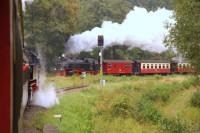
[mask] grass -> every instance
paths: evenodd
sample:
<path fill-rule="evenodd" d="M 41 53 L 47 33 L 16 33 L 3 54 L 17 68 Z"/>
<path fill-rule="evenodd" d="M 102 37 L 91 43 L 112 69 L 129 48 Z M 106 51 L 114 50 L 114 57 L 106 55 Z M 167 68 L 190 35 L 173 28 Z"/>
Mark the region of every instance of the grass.
<path fill-rule="evenodd" d="M 38 113 L 33 122 L 36 128 L 42 130 L 43 124 L 49 123 L 58 126 L 61 133 L 135 133 L 147 133 L 166 132 L 171 133 L 198 132 L 200 128 L 197 123 L 200 123 L 200 112 L 199 108 L 194 107 L 189 103 L 192 96 L 198 86 L 196 86 L 197 82 L 191 75 L 171 75 L 165 76 L 156 75 L 152 76 L 105 76 L 106 82 L 106 87 L 100 87 L 99 84 L 100 76 L 88 76 L 84 79 L 75 76 L 69 77 L 48 77 L 47 82 L 53 82 L 57 88 L 61 88 L 86 84 L 90 86 L 87 89 L 76 93 L 67 94 L 60 97 L 60 104 L 52 108 L 47 111 Z M 54 114 L 62 114 L 62 120 L 61 122 L 53 117 Z"/>

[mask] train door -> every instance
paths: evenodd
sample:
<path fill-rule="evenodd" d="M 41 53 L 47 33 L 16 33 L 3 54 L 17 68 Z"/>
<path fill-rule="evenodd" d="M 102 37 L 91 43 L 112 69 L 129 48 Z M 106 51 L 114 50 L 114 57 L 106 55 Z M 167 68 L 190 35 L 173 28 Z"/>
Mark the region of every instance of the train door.
<path fill-rule="evenodd" d="M 134 62 L 133 65 L 133 70 L 134 74 L 137 74 L 135 75 L 140 74 L 141 67 L 141 63 L 137 62 Z"/>
<path fill-rule="evenodd" d="M 177 72 L 178 64 L 178 63 L 173 62 L 169 65 L 171 65 L 170 71 L 173 73 L 176 73 Z"/>

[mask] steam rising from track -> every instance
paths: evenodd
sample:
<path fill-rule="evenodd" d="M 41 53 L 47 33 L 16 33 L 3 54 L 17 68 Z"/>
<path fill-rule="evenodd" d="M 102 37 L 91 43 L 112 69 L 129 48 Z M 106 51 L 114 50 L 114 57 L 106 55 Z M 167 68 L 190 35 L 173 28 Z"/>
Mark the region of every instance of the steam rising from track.
<path fill-rule="evenodd" d="M 54 105 L 59 103 L 58 100 L 57 96 L 56 95 L 55 87 L 52 85 L 48 85 L 48 86 L 44 88 L 40 88 L 39 90 L 34 93 L 33 98 L 33 103 L 34 105 L 38 105 L 43 107 L 47 107 L 46 108 L 54 106 Z"/>
<path fill-rule="evenodd" d="M 115 43 L 123 45 L 124 44 L 128 44 L 134 47 L 140 47 L 146 50 L 155 51 L 160 52 L 166 50 L 166 48 L 163 43 L 164 37 L 168 34 L 168 30 L 165 28 L 168 22 L 169 23 L 174 23 L 174 20 L 170 18 L 173 14 L 173 12 L 165 9 L 158 9 L 157 11 L 153 12 L 149 12 L 145 9 L 144 8 L 134 7 L 134 10 L 131 10 L 127 15 L 125 19 L 122 23 L 123 24 L 116 23 L 109 21 L 104 21 L 101 27 L 96 27 L 94 28 L 90 31 L 86 31 L 80 34 L 79 34 L 72 36 L 68 42 L 68 46 L 70 47 L 71 52 L 79 52 L 83 50 L 86 51 L 90 51 L 93 47 L 97 46 L 97 36 L 100 35 L 104 35 L 104 41 L 106 46 L 111 45 Z"/>
<path fill-rule="evenodd" d="M 46 75 L 45 62 L 44 58 L 41 53 L 42 53 L 42 50 L 38 48 L 37 50 L 39 54 L 41 68 L 40 66 L 39 80 L 38 78 L 39 89 L 34 93 L 33 94 L 32 104 L 35 105 L 37 105 L 48 108 L 53 106 L 57 104 L 59 104 L 59 102 L 56 94 L 55 87 L 54 88 L 53 84 L 49 83 L 47 85 L 46 80 Z"/>

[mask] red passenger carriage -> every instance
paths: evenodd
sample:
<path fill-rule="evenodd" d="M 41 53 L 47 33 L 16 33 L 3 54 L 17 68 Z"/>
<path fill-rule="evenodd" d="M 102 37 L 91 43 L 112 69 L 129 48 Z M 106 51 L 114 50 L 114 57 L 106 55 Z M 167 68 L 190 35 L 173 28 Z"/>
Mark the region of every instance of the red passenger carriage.
<path fill-rule="evenodd" d="M 131 75 L 133 72 L 133 61 L 129 60 L 104 60 L 103 63 L 103 73 L 106 74 L 121 75 Z"/>

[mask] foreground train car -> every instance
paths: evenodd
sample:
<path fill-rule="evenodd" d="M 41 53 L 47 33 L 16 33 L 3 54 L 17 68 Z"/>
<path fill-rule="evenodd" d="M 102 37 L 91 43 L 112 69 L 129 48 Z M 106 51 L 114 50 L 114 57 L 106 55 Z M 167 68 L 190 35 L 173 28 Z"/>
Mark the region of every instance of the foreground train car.
<path fill-rule="evenodd" d="M 1 13 L 0 16 L 1 19 L 0 24 L 0 30 L 1 28 L 0 37 L 1 35 L 0 44 L 1 44 L 0 53 L 1 66 L 0 71 L 0 82 L 1 86 L 0 93 L 1 100 L 0 101 L 1 106 L 0 113 L 1 117 L 0 121 L 0 132 L 3 133 L 12 133 L 10 132 L 17 133 L 18 131 L 18 120 L 20 119 L 20 115 L 23 87 L 22 88 L 23 84 L 22 77 L 23 79 L 22 70 L 23 64 L 22 49 L 22 45 L 21 45 L 23 41 L 22 37 L 21 24 L 20 17 L 22 12 L 20 11 L 21 5 L 20 1 L 16 0 L 2 0 L 0 6 Z"/>
<path fill-rule="evenodd" d="M 22 5 L 20 0 L 2 0 L 0 6 L 1 13 L 0 16 L 1 19 L 0 24 L 0 30 L 1 28 L 0 36 L 2 37 L 0 40 L 1 47 L 0 50 L 0 60 L 2 61 L 0 66 L 0 85 L 1 83 L 0 96 L 1 97 L 0 104 L 1 107 L 0 112 L 0 133 L 17 133 L 21 132 L 21 126 L 23 115 L 23 113 L 29 99 L 30 89 L 37 88 L 36 81 L 34 74 L 36 70 L 35 68 L 35 64 L 28 59 L 34 59 L 34 55 L 27 53 L 23 46 L 23 34 L 22 9 Z"/>

